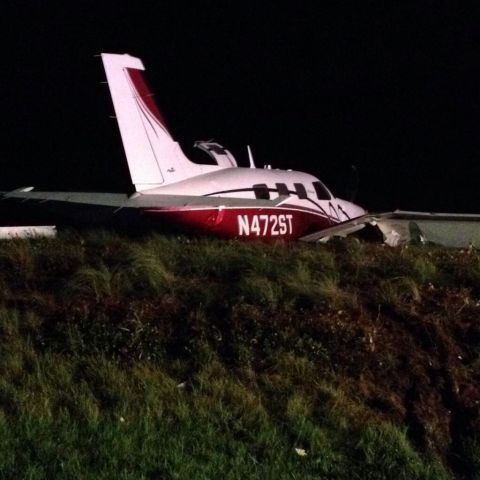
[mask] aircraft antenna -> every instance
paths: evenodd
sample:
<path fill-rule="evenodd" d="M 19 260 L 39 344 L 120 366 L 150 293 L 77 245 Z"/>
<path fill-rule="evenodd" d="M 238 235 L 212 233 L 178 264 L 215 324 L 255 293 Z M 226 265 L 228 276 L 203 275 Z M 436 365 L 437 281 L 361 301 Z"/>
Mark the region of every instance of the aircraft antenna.
<path fill-rule="evenodd" d="M 247 145 L 247 149 L 249 161 L 250 168 L 256 168 L 255 164 L 254 163 L 253 155 L 251 149 L 249 145 Z"/>

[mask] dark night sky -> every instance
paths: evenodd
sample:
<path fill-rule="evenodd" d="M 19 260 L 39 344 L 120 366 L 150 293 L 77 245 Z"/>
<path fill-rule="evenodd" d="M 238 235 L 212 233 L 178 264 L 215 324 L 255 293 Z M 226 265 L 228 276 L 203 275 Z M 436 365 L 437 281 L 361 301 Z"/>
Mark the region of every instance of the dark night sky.
<path fill-rule="evenodd" d="M 113 111 L 99 58 L 93 56 L 101 52 L 128 53 L 142 57 L 147 69 L 147 78 L 173 133 L 187 152 L 194 140 L 214 138 L 232 150 L 241 164 L 246 165 L 246 144 L 251 144 L 257 164 L 271 163 L 275 167 L 308 171 L 323 180 L 340 195 L 351 164 L 355 164 L 360 174 L 359 203 L 374 211 L 396 208 L 439 211 L 480 212 L 480 32 L 477 14 L 452 2 L 322 2 L 310 7 L 291 2 L 289 7 L 279 8 L 273 1 L 220 8 L 225 2 L 202 2 L 202 7 L 168 7 L 162 2 L 81 2 L 59 9 L 56 2 L 29 2 L 2 5 L 1 29 L 2 47 L 1 104 L 2 115 L 0 190 L 35 184 L 38 189 L 121 191 L 127 189 L 129 182 L 116 122 L 108 117 Z"/>

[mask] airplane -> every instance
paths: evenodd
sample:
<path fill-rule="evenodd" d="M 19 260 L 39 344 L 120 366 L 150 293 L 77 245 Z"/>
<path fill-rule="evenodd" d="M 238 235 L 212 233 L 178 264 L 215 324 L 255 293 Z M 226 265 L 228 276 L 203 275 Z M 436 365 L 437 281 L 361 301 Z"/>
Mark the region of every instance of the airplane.
<path fill-rule="evenodd" d="M 31 186 L 3 194 L 3 200 L 19 200 L 57 214 L 61 221 L 72 220 L 90 225 L 145 226 L 167 230 L 194 231 L 229 238 L 294 240 L 364 215 L 367 211 L 352 202 L 338 198 L 316 177 L 299 171 L 274 169 L 269 166 L 256 169 L 251 151 L 248 146 L 250 167 L 239 167 L 231 152 L 213 140 L 196 142 L 194 146 L 211 156 L 211 164 L 198 164 L 188 159 L 167 128 L 166 123 L 144 78 L 145 67 L 140 59 L 126 54 L 101 53 L 101 57 L 116 116 L 134 190 L 132 194 L 72 192 L 35 192 Z"/>
<path fill-rule="evenodd" d="M 194 146 L 209 155 L 210 164 L 199 164 L 188 159 L 167 128 L 166 123 L 144 78 L 145 67 L 140 59 L 126 54 L 101 53 L 101 57 L 117 120 L 134 191 L 130 193 L 38 192 L 29 186 L 1 194 L 1 200 L 16 202 L 54 214 L 57 223 L 122 227 L 132 229 L 141 228 L 210 234 L 226 238 L 273 240 L 301 240 L 309 242 L 327 241 L 334 236 L 344 237 L 360 230 L 369 225 L 379 229 L 386 244 L 395 246 L 414 241 L 422 243 L 431 242 L 458 247 L 480 245 L 480 215 L 444 214 L 399 211 L 379 213 L 369 213 L 360 206 L 336 196 L 316 177 L 304 172 L 275 169 L 268 165 L 263 168 L 256 168 L 251 151 L 247 146 L 250 167 L 239 167 L 235 158 L 230 151 L 214 141 L 196 141 Z"/>

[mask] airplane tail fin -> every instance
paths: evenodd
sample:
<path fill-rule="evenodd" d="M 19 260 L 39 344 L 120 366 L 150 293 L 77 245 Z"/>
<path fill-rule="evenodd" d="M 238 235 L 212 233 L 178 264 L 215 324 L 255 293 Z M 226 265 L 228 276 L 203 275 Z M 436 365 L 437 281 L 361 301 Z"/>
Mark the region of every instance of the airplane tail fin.
<path fill-rule="evenodd" d="M 143 191 L 183 180 L 201 172 L 200 166 L 191 162 L 184 154 L 179 144 L 173 139 L 166 126 L 165 122 L 143 77 L 144 66 L 140 59 L 127 55 L 101 53 L 101 55 L 118 123 L 132 181 L 137 191 Z"/>

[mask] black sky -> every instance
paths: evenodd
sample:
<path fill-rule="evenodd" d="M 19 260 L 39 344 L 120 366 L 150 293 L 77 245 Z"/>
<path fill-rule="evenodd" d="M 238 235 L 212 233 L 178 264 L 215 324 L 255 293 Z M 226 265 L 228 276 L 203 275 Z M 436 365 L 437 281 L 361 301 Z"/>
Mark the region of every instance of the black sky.
<path fill-rule="evenodd" d="M 309 6 L 296 2 L 281 8 L 277 2 L 247 2 L 226 8 L 224 2 L 202 2 L 196 7 L 164 2 L 78 2 L 63 6 L 48 1 L 5 3 L 0 21 L 2 44 L 0 190 L 31 184 L 43 189 L 121 191 L 128 188 L 129 181 L 116 123 L 108 117 L 113 112 L 100 61 L 93 56 L 101 52 L 128 53 L 142 57 L 147 70 L 147 78 L 173 133 L 187 152 L 194 140 L 214 138 L 234 152 L 241 164 L 246 165 L 246 143 L 252 146 L 257 163 L 308 171 L 322 179 L 340 195 L 351 165 L 356 165 L 360 175 L 359 203 L 374 211 L 396 208 L 480 213 L 480 33 L 477 13 L 453 2 L 322 2 Z"/>

